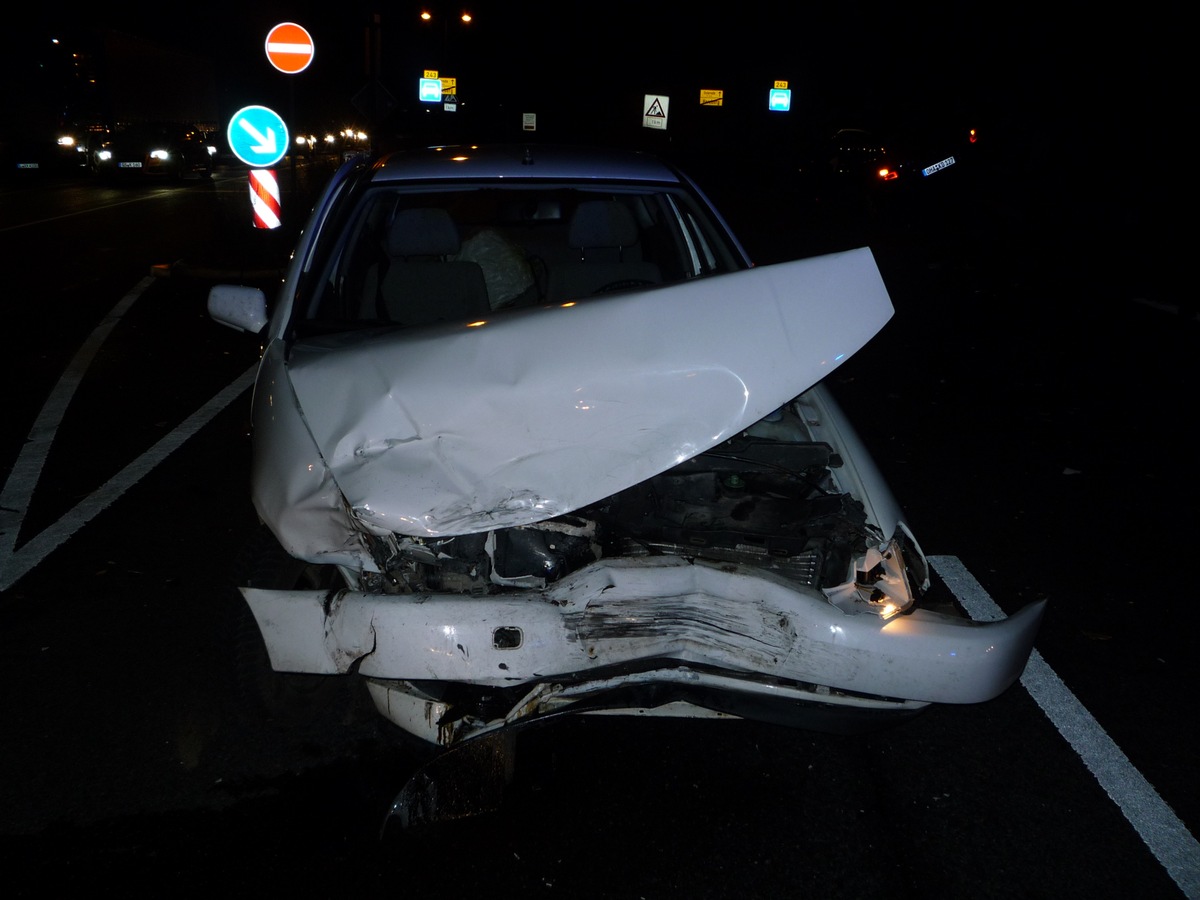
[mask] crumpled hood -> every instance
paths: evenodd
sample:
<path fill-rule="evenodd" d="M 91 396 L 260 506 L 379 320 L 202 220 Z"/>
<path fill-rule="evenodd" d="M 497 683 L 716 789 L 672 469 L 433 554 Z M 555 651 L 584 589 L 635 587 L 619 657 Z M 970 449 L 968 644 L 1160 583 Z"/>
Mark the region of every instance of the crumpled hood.
<path fill-rule="evenodd" d="M 298 343 L 287 367 L 310 432 L 350 506 L 371 530 L 419 536 L 462 534 L 529 524 L 564 514 L 640 482 L 728 439 L 809 388 L 864 345 L 891 318 L 893 307 L 870 250 L 865 248 L 628 294 L 605 296 L 560 306 L 496 314 L 485 322 L 409 331 L 344 334 Z"/>

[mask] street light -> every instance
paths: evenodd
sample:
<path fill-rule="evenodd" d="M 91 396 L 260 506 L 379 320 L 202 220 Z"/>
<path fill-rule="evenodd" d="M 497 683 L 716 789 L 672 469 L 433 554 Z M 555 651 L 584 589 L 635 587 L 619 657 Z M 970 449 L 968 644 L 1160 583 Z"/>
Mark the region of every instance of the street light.
<path fill-rule="evenodd" d="M 432 21 L 435 17 L 428 9 L 423 8 L 420 13 L 420 17 L 423 21 L 428 22 Z M 459 16 L 459 20 L 464 24 L 468 24 L 473 21 L 473 17 L 469 12 L 464 10 Z"/>
<path fill-rule="evenodd" d="M 450 65 L 453 61 L 448 58 L 448 50 L 450 46 L 449 35 L 449 22 L 454 17 L 441 11 L 444 7 L 438 3 L 427 7 L 422 7 L 419 16 L 423 23 L 432 27 L 438 19 L 442 23 L 442 40 L 437 68 L 442 69 Z M 461 26 L 469 26 L 474 22 L 473 15 L 465 9 L 458 14 L 458 20 Z"/>

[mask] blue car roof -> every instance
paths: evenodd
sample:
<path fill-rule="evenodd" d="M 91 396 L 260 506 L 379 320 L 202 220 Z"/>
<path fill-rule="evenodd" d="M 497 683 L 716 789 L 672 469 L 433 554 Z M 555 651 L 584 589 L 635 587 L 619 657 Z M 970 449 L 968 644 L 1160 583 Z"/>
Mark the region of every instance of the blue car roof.
<path fill-rule="evenodd" d="M 521 144 L 468 145 L 463 144 L 397 151 L 382 157 L 375 163 L 372 178 L 374 183 L 434 180 L 486 179 L 611 180 L 630 182 L 682 183 L 679 174 L 664 162 L 649 154 L 628 150 L 553 145 Z"/>

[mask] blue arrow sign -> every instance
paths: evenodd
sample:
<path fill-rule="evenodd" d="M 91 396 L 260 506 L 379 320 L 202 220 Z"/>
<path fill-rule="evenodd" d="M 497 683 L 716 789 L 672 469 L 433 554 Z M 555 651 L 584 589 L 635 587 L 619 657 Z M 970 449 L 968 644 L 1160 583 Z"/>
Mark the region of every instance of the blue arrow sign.
<path fill-rule="evenodd" d="M 246 106 L 233 115 L 227 130 L 228 143 L 235 156 L 244 163 L 256 168 L 267 168 L 278 162 L 285 154 L 288 148 L 288 131 L 281 117 L 272 110 L 262 106 Z"/>
<path fill-rule="evenodd" d="M 423 78 L 419 80 L 419 102 L 441 102 L 442 98 L 442 91 L 440 79 L 433 79 Z"/>

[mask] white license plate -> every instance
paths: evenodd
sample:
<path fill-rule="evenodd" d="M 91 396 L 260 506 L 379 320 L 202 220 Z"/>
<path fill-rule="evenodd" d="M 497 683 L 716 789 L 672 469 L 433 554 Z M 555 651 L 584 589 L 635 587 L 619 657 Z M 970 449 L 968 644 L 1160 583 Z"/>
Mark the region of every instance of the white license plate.
<path fill-rule="evenodd" d="M 139 169 L 143 167 L 143 163 L 139 161 L 133 162 L 118 162 L 118 168 L 137 168 Z"/>
<path fill-rule="evenodd" d="M 955 164 L 955 158 L 952 156 L 923 169 L 921 173 L 925 176 L 928 176 Z"/>

